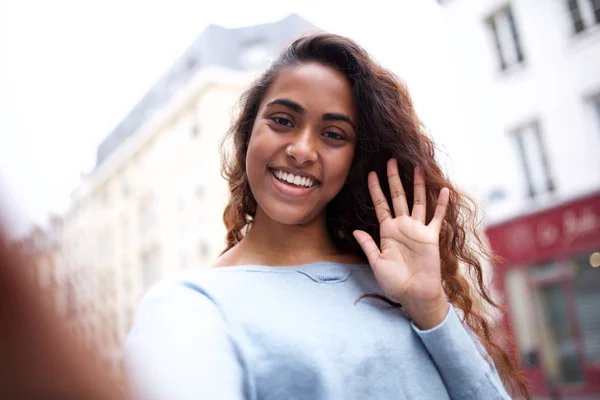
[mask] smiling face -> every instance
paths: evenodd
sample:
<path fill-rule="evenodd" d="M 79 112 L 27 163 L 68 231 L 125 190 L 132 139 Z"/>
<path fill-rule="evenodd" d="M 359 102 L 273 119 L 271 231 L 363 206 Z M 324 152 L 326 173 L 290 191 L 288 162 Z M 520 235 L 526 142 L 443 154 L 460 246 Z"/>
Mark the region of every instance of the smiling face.
<path fill-rule="evenodd" d="M 356 121 L 352 91 L 347 78 L 339 71 L 319 64 L 311 63 L 283 69 L 270 87 L 260 105 L 253 127 L 247 151 L 246 168 L 250 187 L 258 206 L 256 218 L 262 218 L 264 214 L 273 220 L 286 225 L 307 224 L 325 215 L 325 207 L 339 192 L 344 184 L 350 169 L 356 145 Z"/>

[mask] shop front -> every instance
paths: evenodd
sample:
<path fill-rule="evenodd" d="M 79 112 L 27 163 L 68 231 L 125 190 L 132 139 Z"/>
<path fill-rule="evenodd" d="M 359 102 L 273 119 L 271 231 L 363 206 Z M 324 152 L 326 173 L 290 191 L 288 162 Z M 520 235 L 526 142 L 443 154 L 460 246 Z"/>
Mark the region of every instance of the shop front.
<path fill-rule="evenodd" d="M 532 386 L 533 393 L 537 395 L 573 395 L 600 396 L 600 192 L 534 214 L 530 214 L 486 228 L 486 232 L 492 248 L 503 260 L 495 266 L 495 280 L 498 290 L 509 309 L 504 318 L 504 322 L 513 336 L 521 357 L 522 367 Z"/>

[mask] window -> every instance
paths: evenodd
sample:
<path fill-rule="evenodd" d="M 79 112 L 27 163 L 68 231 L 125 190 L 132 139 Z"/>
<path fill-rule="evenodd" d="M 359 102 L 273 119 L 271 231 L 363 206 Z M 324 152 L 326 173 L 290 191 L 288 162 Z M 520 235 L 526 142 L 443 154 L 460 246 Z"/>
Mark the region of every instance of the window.
<path fill-rule="evenodd" d="M 101 189 L 97 192 L 98 199 L 100 203 L 101 206 L 105 207 L 110 205 L 110 196 L 108 184 Z"/>
<path fill-rule="evenodd" d="M 123 198 L 123 199 L 127 199 L 129 196 L 131 192 L 131 190 L 128 182 L 126 179 L 122 179 L 124 180 L 121 183 L 121 194 Z"/>
<path fill-rule="evenodd" d="M 184 247 L 180 247 L 179 250 L 179 267 L 182 271 L 183 270 L 187 268 L 187 253 L 185 248 Z"/>
<path fill-rule="evenodd" d="M 487 22 L 493 38 L 496 49 L 501 70 L 504 70 L 512 66 L 520 63 L 524 61 L 524 57 L 520 41 L 520 37 L 512 10 L 509 6 L 489 17 Z"/>
<path fill-rule="evenodd" d="M 573 27 L 574 33 L 578 34 L 593 26 L 595 24 L 600 24 L 600 0 L 566 0 L 567 6 Z"/>
<path fill-rule="evenodd" d="M 206 189 L 205 186 L 200 184 L 196 188 L 195 194 L 200 200 L 204 198 L 206 193 Z"/>
<path fill-rule="evenodd" d="M 514 269 L 507 272 L 505 276 L 505 285 L 509 311 L 515 335 L 516 342 L 524 368 L 530 368 L 538 366 L 540 362 L 540 336 L 535 334 L 537 331 L 535 320 L 535 310 L 531 301 L 529 301 L 531 295 L 528 288 L 528 281 L 526 271 L 521 269 Z"/>
<path fill-rule="evenodd" d="M 583 378 L 583 373 L 577 350 L 577 341 L 574 335 L 575 331 L 568 307 L 567 293 L 562 283 L 552 283 L 545 285 L 538 286 L 534 297 L 539 313 L 536 319 L 540 321 L 540 326 L 538 330 L 544 338 L 546 357 L 551 358 L 546 363 L 546 369 L 561 383 L 580 383 Z"/>
<path fill-rule="evenodd" d="M 145 234 L 155 225 L 156 221 L 156 210 L 155 200 L 152 195 L 146 195 L 140 199 L 138 207 L 138 226 L 140 234 Z"/>
<path fill-rule="evenodd" d="M 568 6 L 575 33 L 580 33 L 585 29 L 585 25 L 583 20 L 579 6 L 578 0 L 568 0 Z"/>
<path fill-rule="evenodd" d="M 198 122 L 197 120 L 193 122 L 191 128 L 191 136 L 194 137 L 198 137 L 201 131 L 199 120 Z"/>
<path fill-rule="evenodd" d="M 127 265 L 123 267 L 122 280 L 122 286 L 121 284 L 124 293 L 128 295 L 131 293 L 133 284 L 132 281 L 130 274 L 130 269 Z"/>
<path fill-rule="evenodd" d="M 586 362 L 600 364 L 600 306 L 600 291 L 597 290 L 600 286 L 600 268 L 594 266 L 594 254 L 600 255 L 600 253 L 586 253 L 579 257 L 574 258 L 572 262 L 576 272 L 573 282 L 573 289 L 578 321 L 583 343 L 583 349 Z"/>
<path fill-rule="evenodd" d="M 121 244 L 122 251 L 121 252 L 121 263 L 125 265 L 128 261 L 130 238 L 130 226 L 128 217 L 124 214 L 122 214 L 120 222 Z"/>
<path fill-rule="evenodd" d="M 600 93 L 592 97 L 589 101 L 593 113 L 596 118 L 597 126 L 600 127 Z"/>
<path fill-rule="evenodd" d="M 246 68 L 254 68 L 266 66 L 269 60 L 270 53 L 268 49 L 267 44 L 263 39 L 257 39 L 252 41 L 247 42 L 242 50 L 241 59 L 242 66 Z"/>
<path fill-rule="evenodd" d="M 211 251 L 209 244 L 205 242 L 200 242 L 198 249 L 201 259 L 206 260 L 210 254 L 210 249 Z"/>
<path fill-rule="evenodd" d="M 144 289 L 147 289 L 157 282 L 160 277 L 161 251 L 157 247 L 153 247 L 141 253 L 141 264 L 142 282 Z"/>
<path fill-rule="evenodd" d="M 549 168 L 548 159 L 539 126 L 539 122 L 534 122 L 525 125 L 514 131 L 514 138 L 525 179 L 527 195 L 532 198 L 541 194 L 554 191 L 555 187 Z"/>
<path fill-rule="evenodd" d="M 592 6 L 592 10 L 594 14 L 595 23 L 600 24 L 600 0 L 590 0 Z"/>
<path fill-rule="evenodd" d="M 569 307 L 573 299 L 569 291 L 570 280 L 565 270 L 565 264 L 559 261 L 537 265 L 525 269 L 517 268 L 508 271 L 505 276 L 505 285 L 508 303 L 508 308 L 517 345 L 521 355 L 524 368 L 540 368 L 557 383 L 580 383 L 583 379 L 583 365 L 579 357 L 578 344 L 580 337 L 576 328 L 579 322 Z"/>

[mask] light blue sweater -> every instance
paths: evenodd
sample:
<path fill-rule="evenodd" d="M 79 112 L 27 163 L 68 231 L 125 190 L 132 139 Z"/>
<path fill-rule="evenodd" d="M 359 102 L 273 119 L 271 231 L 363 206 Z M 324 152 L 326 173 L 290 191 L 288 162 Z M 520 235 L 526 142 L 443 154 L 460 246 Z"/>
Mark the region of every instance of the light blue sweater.
<path fill-rule="evenodd" d="M 369 266 L 331 263 L 316 263 L 292 267 L 246 266 L 192 271 L 179 280 L 154 286 L 144 297 L 138 309 L 134 325 L 125 345 L 126 365 L 131 375 L 136 399 L 288 400 L 364 399 L 510 399 L 493 366 L 484 358 L 452 307 L 444 321 L 432 330 L 422 331 L 413 325 L 402 310 L 375 299 L 356 300 L 365 293 L 382 293 Z"/>

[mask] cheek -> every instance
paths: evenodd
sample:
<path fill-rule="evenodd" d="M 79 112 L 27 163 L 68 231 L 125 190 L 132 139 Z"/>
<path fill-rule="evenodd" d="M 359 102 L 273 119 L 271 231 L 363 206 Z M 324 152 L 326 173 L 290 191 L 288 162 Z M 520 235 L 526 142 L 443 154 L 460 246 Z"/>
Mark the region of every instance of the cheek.
<path fill-rule="evenodd" d="M 263 177 L 267 163 L 272 158 L 274 150 L 272 144 L 263 134 L 262 136 L 260 130 L 254 130 L 250 138 L 246 158 L 246 170 L 251 186 L 253 182 L 255 183 Z"/>
<path fill-rule="evenodd" d="M 326 170 L 331 172 L 329 177 L 330 181 L 336 188 L 337 191 L 343 186 L 350 170 L 353 159 L 354 153 L 354 149 L 326 158 L 331 161 L 326 165 Z"/>

